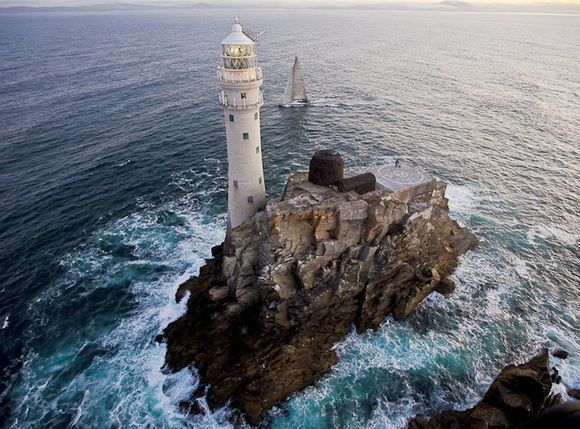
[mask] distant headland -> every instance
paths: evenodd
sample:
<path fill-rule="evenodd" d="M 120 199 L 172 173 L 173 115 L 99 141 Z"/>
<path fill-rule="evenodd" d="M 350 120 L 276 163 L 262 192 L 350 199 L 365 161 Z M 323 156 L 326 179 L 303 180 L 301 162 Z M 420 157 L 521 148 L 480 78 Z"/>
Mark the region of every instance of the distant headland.
<path fill-rule="evenodd" d="M 160 4 L 146 4 L 138 2 L 105 2 L 79 6 L 73 3 L 63 6 L 44 6 L 28 5 L 24 1 L 22 6 L 0 6 L 0 14 L 39 13 L 94 12 L 114 12 L 176 10 L 210 10 L 229 9 L 233 10 L 248 9 L 284 9 L 307 10 L 348 10 L 371 11 L 383 10 L 402 11 L 443 11 L 476 12 L 535 13 L 580 14 L 580 4 L 563 1 L 559 2 L 540 2 L 525 4 L 517 4 L 507 1 L 505 3 L 471 2 L 460 0 L 447 0 L 428 2 L 396 1 L 379 3 L 356 3 L 341 5 L 330 5 L 326 3 L 317 4 L 316 2 L 300 3 L 291 2 L 274 4 L 257 1 L 243 4 L 222 0 L 215 2 L 189 2 L 176 0 Z"/>

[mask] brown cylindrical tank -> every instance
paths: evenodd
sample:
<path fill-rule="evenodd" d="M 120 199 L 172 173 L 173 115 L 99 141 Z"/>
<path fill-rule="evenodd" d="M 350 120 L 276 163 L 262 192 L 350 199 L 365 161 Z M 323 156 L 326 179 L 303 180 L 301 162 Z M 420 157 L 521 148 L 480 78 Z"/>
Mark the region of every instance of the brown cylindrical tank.
<path fill-rule="evenodd" d="M 360 194 L 366 193 L 367 192 L 374 191 L 376 187 L 376 178 L 374 174 L 370 173 L 364 173 L 359 175 L 342 179 L 338 183 L 339 190 L 342 192 L 347 192 L 352 190 Z"/>
<path fill-rule="evenodd" d="M 315 153 L 310 162 L 308 180 L 315 184 L 323 186 L 328 186 L 336 184 L 339 181 L 343 179 L 344 169 L 344 163 L 342 157 L 337 151 L 331 150 L 320 150 Z"/>

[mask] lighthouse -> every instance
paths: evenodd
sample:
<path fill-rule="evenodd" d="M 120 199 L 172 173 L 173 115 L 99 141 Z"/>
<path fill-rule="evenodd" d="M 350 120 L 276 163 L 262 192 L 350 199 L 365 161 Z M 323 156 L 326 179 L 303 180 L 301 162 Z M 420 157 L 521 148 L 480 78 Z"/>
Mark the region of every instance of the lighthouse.
<path fill-rule="evenodd" d="M 257 64 L 256 40 L 244 31 L 236 18 L 230 34 L 221 42 L 221 62 L 217 71 L 217 79 L 221 89 L 218 103 L 223 107 L 226 132 L 228 163 L 228 229 L 237 227 L 257 211 L 265 207 L 266 202 L 263 172 L 260 126 L 260 109 L 263 104 L 263 97 L 261 88 L 263 80 L 261 68 Z"/>

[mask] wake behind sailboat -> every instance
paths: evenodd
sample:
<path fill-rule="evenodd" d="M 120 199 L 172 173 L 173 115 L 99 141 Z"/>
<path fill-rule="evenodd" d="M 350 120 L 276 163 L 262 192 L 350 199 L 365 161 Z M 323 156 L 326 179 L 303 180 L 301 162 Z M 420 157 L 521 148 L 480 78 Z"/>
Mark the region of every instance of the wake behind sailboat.
<path fill-rule="evenodd" d="M 295 58 L 291 74 L 286 86 L 283 96 L 281 106 L 285 107 L 288 106 L 297 106 L 306 105 L 309 101 L 306 92 L 303 70 L 297 56 Z"/>

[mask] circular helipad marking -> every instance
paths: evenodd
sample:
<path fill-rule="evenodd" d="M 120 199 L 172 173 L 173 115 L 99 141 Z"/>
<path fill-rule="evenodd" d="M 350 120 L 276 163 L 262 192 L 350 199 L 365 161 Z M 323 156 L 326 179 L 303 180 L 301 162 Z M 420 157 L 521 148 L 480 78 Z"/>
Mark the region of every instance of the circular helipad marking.
<path fill-rule="evenodd" d="M 385 165 L 385 166 L 379 168 L 377 172 L 378 178 L 383 180 L 397 184 L 406 185 L 412 185 L 420 183 L 425 180 L 423 173 L 407 167 L 402 166 L 398 167 Z"/>

